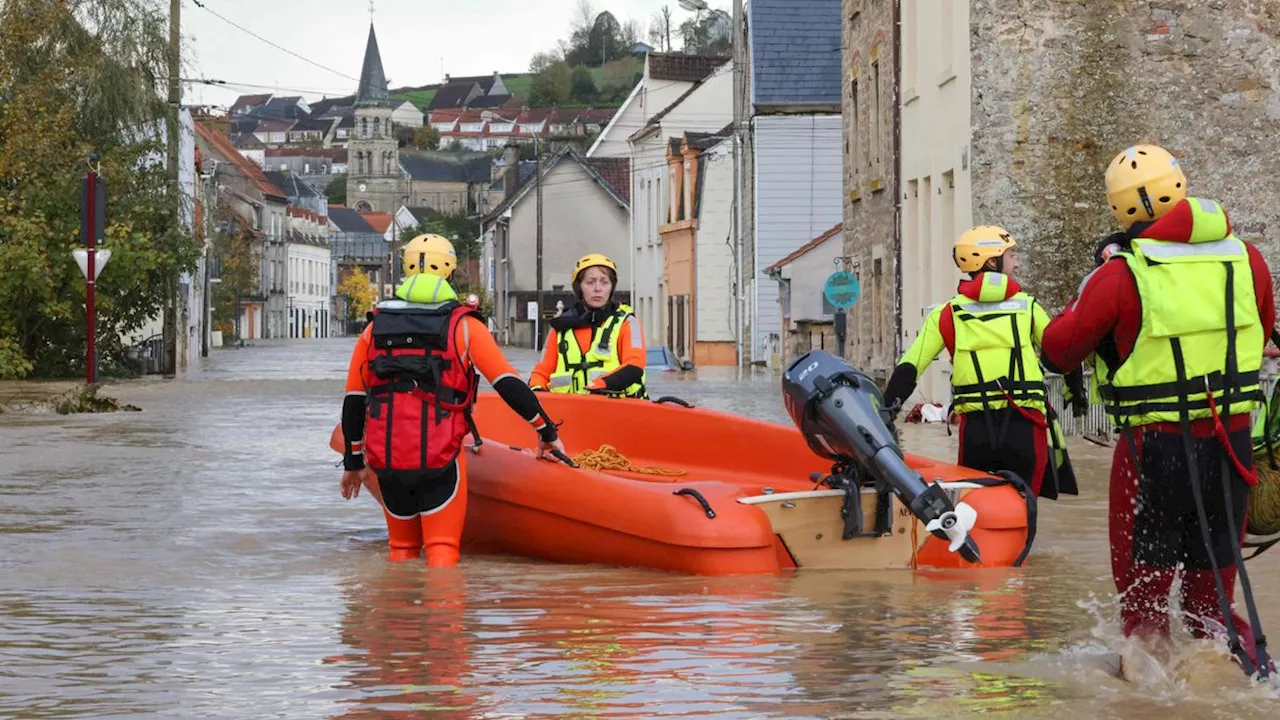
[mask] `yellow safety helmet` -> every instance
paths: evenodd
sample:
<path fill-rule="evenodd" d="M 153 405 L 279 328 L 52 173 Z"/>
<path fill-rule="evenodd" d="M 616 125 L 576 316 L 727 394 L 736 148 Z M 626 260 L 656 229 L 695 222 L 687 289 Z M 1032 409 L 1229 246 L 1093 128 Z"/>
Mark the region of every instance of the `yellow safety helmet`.
<path fill-rule="evenodd" d="M 603 254 L 595 253 L 591 253 L 584 256 L 575 264 L 572 275 L 571 284 L 576 284 L 581 273 L 590 267 L 601 266 L 611 269 L 616 280 L 618 272 L 616 264 L 609 258 Z"/>
<path fill-rule="evenodd" d="M 1105 178 L 1107 200 L 1117 221 L 1126 229 L 1137 222 L 1153 221 L 1187 197 L 1186 178 L 1176 158 L 1165 149 L 1152 145 L 1135 145 L 1118 154 L 1107 167 Z"/>
<path fill-rule="evenodd" d="M 447 280 L 458 266 L 456 252 L 451 242 L 442 236 L 433 234 L 424 234 L 416 237 L 406 243 L 403 250 L 403 277 L 407 278 L 421 273 L 432 274 Z"/>
<path fill-rule="evenodd" d="M 956 239 L 953 250 L 953 259 L 961 271 L 972 274 L 981 271 L 989 259 L 1001 257 L 1008 249 L 1015 247 L 1016 243 L 1008 231 L 998 226 L 984 225 L 971 228 Z"/>

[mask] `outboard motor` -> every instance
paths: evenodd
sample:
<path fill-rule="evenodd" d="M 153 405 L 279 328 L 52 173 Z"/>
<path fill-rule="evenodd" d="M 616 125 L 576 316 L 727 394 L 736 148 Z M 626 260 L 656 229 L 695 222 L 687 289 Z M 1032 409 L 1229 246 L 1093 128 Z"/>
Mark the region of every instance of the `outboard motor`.
<path fill-rule="evenodd" d="M 873 381 L 842 360 L 826 352 L 814 350 L 797 359 L 783 374 L 783 394 L 788 413 L 814 452 L 841 465 L 851 465 L 875 479 L 879 485 L 887 485 L 934 536 L 950 541 L 949 549 L 972 563 L 980 563 L 979 549 L 968 533 L 976 521 L 976 511 L 964 502 L 955 507 L 938 481 L 928 485 L 919 474 L 909 468 L 891 430 L 892 414 L 884 408 L 883 395 Z"/>

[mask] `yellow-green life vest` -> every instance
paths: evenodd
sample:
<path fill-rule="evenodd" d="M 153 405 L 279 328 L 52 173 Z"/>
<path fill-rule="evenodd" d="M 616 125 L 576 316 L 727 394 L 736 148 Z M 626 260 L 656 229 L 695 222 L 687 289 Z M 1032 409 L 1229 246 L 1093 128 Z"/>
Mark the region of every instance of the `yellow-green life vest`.
<path fill-rule="evenodd" d="M 584 354 L 578 343 L 576 334 L 571 328 L 558 332 L 558 356 L 556 369 L 549 378 L 549 391 L 556 393 L 587 394 L 589 386 L 596 380 L 613 372 L 621 367 L 618 344 L 623 322 L 634 314 L 628 305 L 619 305 L 616 311 L 595 329 L 588 351 Z M 622 397 L 648 399 L 643 368 L 640 381 L 629 386 L 618 395 Z"/>
<path fill-rule="evenodd" d="M 1247 247 L 1228 230 L 1227 218 L 1217 201 L 1189 197 L 1193 221 L 1190 242 L 1173 242 L 1140 238 L 1132 240 L 1132 252 L 1121 253 L 1133 275 L 1142 307 L 1141 325 L 1132 352 L 1120 365 L 1098 380 L 1099 395 L 1116 425 L 1140 426 L 1160 422 L 1178 422 L 1184 409 L 1190 420 L 1212 417 L 1206 388 L 1212 391 L 1219 415 L 1247 414 L 1261 405 L 1259 378 L 1265 338 L 1259 315 Z"/>
<path fill-rule="evenodd" d="M 951 300 L 955 332 L 952 383 L 954 409 L 961 413 L 1005 408 L 1011 396 L 1019 407 L 1045 411 L 1044 377 L 1035 351 L 1033 339 L 1033 298 L 1022 291 L 1006 298 L 1009 278 L 1004 274 L 987 272 L 984 277 L 977 301 L 961 293 Z"/>

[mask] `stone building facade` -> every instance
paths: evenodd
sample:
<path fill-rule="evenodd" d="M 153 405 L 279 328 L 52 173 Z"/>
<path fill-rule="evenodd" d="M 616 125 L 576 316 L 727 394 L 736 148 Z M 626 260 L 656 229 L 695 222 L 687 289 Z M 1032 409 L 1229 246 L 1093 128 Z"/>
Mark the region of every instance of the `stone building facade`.
<path fill-rule="evenodd" d="M 1273 146 L 1280 129 L 1280 3 L 1251 0 L 1111 0 L 1101 3 L 973 0 L 970 23 L 973 64 L 972 120 L 973 209 L 976 219 L 1002 223 L 1018 238 L 1033 266 L 1024 281 L 1051 311 L 1063 307 L 1092 265 L 1092 253 L 1098 237 L 1116 229 L 1104 198 L 1103 175 L 1106 163 L 1127 146 L 1143 141 L 1161 145 L 1178 157 L 1189 180 L 1190 194 L 1218 199 L 1228 211 L 1240 238 L 1257 243 L 1272 264 L 1280 263 L 1280 243 L 1265 232 L 1280 223 L 1280 158 Z"/>
<path fill-rule="evenodd" d="M 859 261 L 863 296 L 850 315 L 851 360 L 868 370 L 891 369 L 897 354 L 913 341 L 929 309 L 951 297 L 960 276 L 949 255 L 955 236 L 974 224 L 1002 224 L 1018 241 L 1023 261 L 1019 279 L 1052 313 L 1064 306 L 1090 268 L 1096 239 L 1116 228 L 1105 202 L 1103 179 L 1106 162 L 1127 146 L 1144 141 L 1166 147 L 1182 161 L 1193 194 L 1221 200 L 1239 236 L 1257 244 L 1272 264 L 1280 263 L 1280 243 L 1265 234 L 1280 221 L 1280 158 L 1269 145 L 1280 129 L 1280 4 L 1255 0 L 1098 0 L 1049 3 L 1032 0 L 957 0 L 936 5 L 930 0 L 844 0 L 846 124 L 847 253 Z M 861 154 L 880 128 L 890 128 L 879 144 L 902 169 L 895 177 L 888 167 L 883 177 L 897 195 L 872 190 L 874 159 Z M 872 122 L 867 78 L 875 48 L 887 102 L 880 125 Z M 947 400 L 945 352 L 914 400 Z M 887 273 L 889 297 L 877 304 L 873 252 L 883 242 L 882 273 Z M 893 341 L 876 350 L 876 323 L 899 327 Z M 900 48 L 900 64 L 882 54 Z"/>
<path fill-rule="evenodd" d="M 846 267 L 857 276 L 861 290 L 859 301 L 847 311 L 848 343 L 845 356 L 853 365 L 877 378 L 886 379 L 898 352 L 897 336 L 900 317 L 898 310 L 898 203 L 895 155 L 897 146 L 896 113 L 898 94 L 895 79 L 895 0 L 844 0 L 844 46 L 845 50 L 843 108 L 845 141 L 844 148 L 845 195 L 844 218 Z"/>

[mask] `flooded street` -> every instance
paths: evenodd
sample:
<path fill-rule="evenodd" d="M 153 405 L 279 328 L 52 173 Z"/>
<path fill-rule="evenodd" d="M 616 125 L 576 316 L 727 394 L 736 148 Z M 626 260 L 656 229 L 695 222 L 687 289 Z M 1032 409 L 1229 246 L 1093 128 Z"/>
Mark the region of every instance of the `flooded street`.
<path fill-rule="evenodd" d="M 427 572 L 421 563 L 388 564 L 382 515 L 367 493 L 348 504 L 338 495 L 339 458 L 326 447 L 340 409 L 350 338 L 218 350 L 186 381 L 147 380 L 110 386 L 105 393 L 141 407 L 143 412 L 68 416 L 23 413 L 0 416 L 0 717 L 436 717 L 631 716 L 931 718 L 1000 714 L 1020 718 L 1275 718 L 1280 691 L 1246 686 L 1242 673 L 1202 653 L 1173 684 L 1139 688 L 1110 676 L 1120 630 L 1107 553 L 1106 480 L 1111 452 L 1082 442 L 1072 445 L 1082 496 L 1041 504 L 1037 543 L 1025 569 L 910 574 L 802 571 L 778 577 L 701 578 L 605 567 L 566 567 L 510 558 L 466 556 L 456 569 Z M 787 423 L 776 375 L 764 372 L 740 381 L 728 370 L 650 376 L 651 395 L 673 394 L 711 408 Z M 1248 563 L 1266 630 L 1280 638 L 1280 557 L 1280 550 Z M 956 440 L 938 427 L 904 426 L 907 450 L 954 461 Z M 526 377 L 535 357 L 526 349 L 511 355 Z"/>

